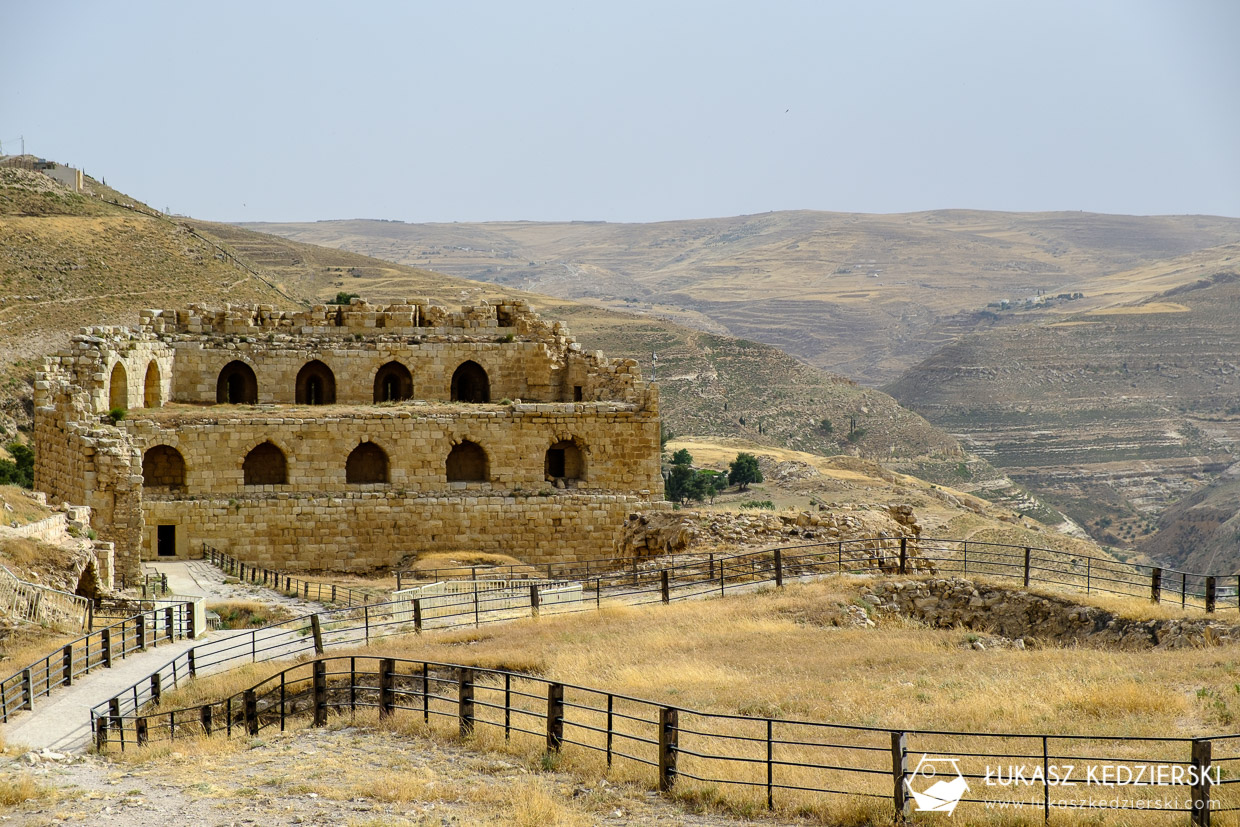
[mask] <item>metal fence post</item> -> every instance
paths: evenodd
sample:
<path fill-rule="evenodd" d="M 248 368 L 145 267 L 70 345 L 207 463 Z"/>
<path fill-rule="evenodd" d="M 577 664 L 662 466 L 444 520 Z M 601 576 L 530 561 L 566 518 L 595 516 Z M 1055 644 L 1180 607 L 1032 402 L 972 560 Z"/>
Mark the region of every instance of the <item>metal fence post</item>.
<path fill-rule="evenodd" d="M 148 743 L 148 722 L 146 717 L 137 717 L 135 720 L 135 730 L 137 745 L 142 747 Z"/>
<path fill-rule="evenodd" d="M 546 726 L 546 747 L 549 752 L 555 752 L 559 750 L 563 741 L 564 709 L 564 688 L 562 684 L 551 682 L 548 686 Z"/>
<path fill-rule="evenodd" d="M 665 568 L 660 571 L 660 586 L 662 602 L 667 605 L 670 601 L 669 575 Z"/>
<path fill-rule="evenodd" d="M 73 647 L 71 643 L 65 646 L 63 650 L 62 660 L 62 682 L 64 686 L 72 686 Z"/>
<path fill-rule="evenodd" d="M 533 583 L 530 587 L 531 616 L 535 618 L 539 616 L 540 606 L 539 588 L 537 583 Z"/>
<path fill-rule="evenodd" d="M 1205 582 L 1205 611 L 1208 613 L 1214 613 L 1216 606 L 1216 578 L 1213 576 L 1207 576 Z"/>
<path fill-rule="evenodd" d="M 249 735 L 257 735 L 259 731 L 259 722 L 258 718 L 256 692 L 252 689 L 246 689 L 243 696 L 244 710 L 244 718 L 246 726 L 246 730 Z"/>
<path fill-rule="evenodd" d="M 473 670 L 468 668 L 460 668 L 458 678 L 458 707 L 459 733 L 462 738 L 472 734 L 474 727 L 474 695 Z"/>
<path fill-rule="evenodd" d="M 318 613 L 311 615 L 311 625 L 315 651 L 317 655 L 324 655 L 324 648 L 321 624 Z"/>
<path fill-rule="evenodd" d="M 136 649 L 140 651 L 146 649 L 146 622 L 147 616 L 145 612 L 137 616 L 137 636 Z M 124 654 L 123 635 L 122 637 L 122 657 Z"/>
<path fill-rule="evenodd" d="M 93 718 L 95 729 L 95 742 L 97 751 L 102 751 L 106 746 L 108 738 L 108 721 L 107 716 L 99 716 Z"/>
<path fill-rule="evenodd" d="M 774 552 L 775 581 L 777 588 L 782 588 L 783 584 L 783 573 L 782 550 L 777 548 Z"/>
<path fill-rule="evenodd" d="M 164 611 L 165 629 L 167 640 L 171 641 L 175 640 L 175 634 L 174 607 L 169 606 Z"/>
<path fill-rule="evenodd" d="M 196 676 L 196 667 L 195 650 L 193 647 L 186 651 L 187 659 L 188 674 L 191 679 Z"/>
<path fill-rule="evenodd" d="M 677 773 L 678 741 L 678 709 L 662 706 L 659 711 L 658 764 L 659 778 L 658 787 L 661 792 L 668 792 L 675 784 Z"/>
<path fill-rule="evenodd" d="M 379 688 L 379 718 L 385 718 L 392 714 L 394 708 L 393 695 L 394 674 L 396 669 L 396 663 L 393 658 L 380 659 L 378 680 Z"/>
<path fill-rule="evenodd" d="M 1190 793 L 1192 800 L 1190 804 L 1190 822 L 1193 827 L 1208 827 L 1210 821 L 1212 780 L 1210 775 L 1212 756 L 1212 741 L 1204 739 L 1197 739 L 1192 742 L 1190 781 Z"/>
<path fill-rule="evenodd" d="M 1026 589 L 1030 586 L 1031 566 L 1031 548 L 1025 547 L 1024 552 L 1023 584 Z"/>
<path fill-rule="evenodd" d="M 1162 577 L 1163 571 L 1161 567 L 1153 567 L 1151 574 L 1151 601 L 1159 604 L 1161 596 Z"/>
<path fill-rule="evenodd" d="M 314 706 L 313 713 L 314 717 L 313 722 L 314 727 L 321 727 L 327 724 L 327 687 L 326 664 L 324 660 L 317 660 L 313 662 L 312 675 Z"/>
<path fill-rule="evenodd" d="M 155 672 L 150 675 L 150 689 L 152 701 L 157 704 L 160 702 L 162 695 L 162 678 L 159 672 Z"/>
<path fill-rule="evenodd" d="M 900 541 L 899 568 L 899 574 L 904 575 L 907 573 L 907 564 L 908 556 L 907 537 L 901 536 Z"/>
<path fill-rule="evenodd" d="M 31 669 L 26 668 L 21 671 L 22 703 L 20 709 L 33 710 L 33 685 Z"/>
<path fill-rule="evenodd" d="M 423 618 L 421 598 L 414 598 L 413 603 L 413 610 L 415 630 L 416 633 L 421 634 L 423 630 Z"/>
<path fill-rule="evenodd" d="M 208 736 L 212 735 L 213 713 L 212 704 L 207 704 L 200 708 L 200 719 L 204 735 Z"/>
<path fill-rule="evenodd" d="M 908 772 L 907 745 L 907 733 L 892 730 L 891 736 L 893 783 L 893 803 L 895 808 L 896 822 L 900 824 L 908 823 L 911 817 L 911 807 L 905 782 Z"/>

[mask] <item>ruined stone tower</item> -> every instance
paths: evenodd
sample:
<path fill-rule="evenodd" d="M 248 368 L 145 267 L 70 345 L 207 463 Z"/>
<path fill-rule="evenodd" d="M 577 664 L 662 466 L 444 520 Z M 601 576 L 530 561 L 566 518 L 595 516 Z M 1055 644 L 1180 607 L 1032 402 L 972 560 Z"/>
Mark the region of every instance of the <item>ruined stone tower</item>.
<path fill-rule="evenodd" d="M 642 379 L 637 363 L 583 352 L 561 325 L 544 322 L 522 302 L 448 309 L 419 302 L 378 307 L 356 300 L 349 306 L 317 306 L 308 311 L 281 311 L 265 305 L 142 311 L 138 327 L 87 328 L 61 353 L 46 358 L 35 388 L 36 487 L 54 500 L 92 506 L 95 531 L 116 544 L 117 570 L 136 574 L 141 559 L 199 556 L 205 543 L 257 565 L 290 569 L 371 570 L 416 552 L 470 550 L 503 552 L 533 563 L 612 556 L 625 515 L 661 497 L 657 390 Z"/>

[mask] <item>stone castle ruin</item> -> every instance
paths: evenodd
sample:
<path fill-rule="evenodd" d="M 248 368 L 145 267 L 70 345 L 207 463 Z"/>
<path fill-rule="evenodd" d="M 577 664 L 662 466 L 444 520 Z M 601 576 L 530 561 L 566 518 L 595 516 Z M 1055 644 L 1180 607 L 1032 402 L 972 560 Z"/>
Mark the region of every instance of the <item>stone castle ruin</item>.
<path fill-rule="evenodd" d="M 367 570 L 394 565 L 414 552 L 469 550 L 506 553 L 533 564 L 614 556 L 625 516 L 662 498 L 657 388 L 643 380 L 636 362 L 584 352 L 561 324 L 544 322 L 523 301 L 449 309 L 419 301 L 376 307 L 355 299 L 350 306 L 319 305 L 308 311 L 281 311 L 265 305 L 142 311 L 138 327 L 84 328 L 68 349 L 46 359 L 35 383 L 35 487 L 56 501 L 90 506 L 99 538 L 115 543 L 117 573 L 137 574 L 142 559 L 199 557 L 204 543 L 254 564 L 291 570 Z"/>

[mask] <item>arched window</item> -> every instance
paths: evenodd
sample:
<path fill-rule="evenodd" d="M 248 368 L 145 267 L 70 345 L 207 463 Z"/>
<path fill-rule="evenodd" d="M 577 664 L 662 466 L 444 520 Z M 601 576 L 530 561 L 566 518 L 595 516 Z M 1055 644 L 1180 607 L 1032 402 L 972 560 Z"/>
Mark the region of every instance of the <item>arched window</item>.
<path fill-rule="evenodd" d="M 555 479 L 565 479 L 576 480 L 583 479 L 585 475 L 584 454 L 575 440 L 561 440 L 552 445 L 546 452 L 544 468 L 546 476 Z"/>
<path fill-rule="evenodd" d="M 336 399 L 336 385 L 333 372 L 326 364 L 318 360 L 313 360 L 302 367 L 296 379 L 295 398 L 296 403 L 312 405 L 334 404 Z"/>
<path fill-rule="evenodd" d="M 489 472 L 487 455 L 481 446 L 471 441 L 466 440 L 454 446 L 448 456 L 446 463 L 446 476 L 448 482 L 486 482 L 489 478 Z"/>
<path fill-rule="evenodd" d="M 378 446 L 371 442 L 367 441 L 358 445 L 349 455 L 346 462 L 346 482 L 354 484 L 388 483 L 388 458 L 385 452 Z"/>
<path fill-rule="evenodd" d="M 477 363 L 471 360 L 460 365 L 453 374 L 451 382 L 451 400 L 470 403 L 486 403 L 490 401 L 489 379 L 485 370 Z"/>
<path fill-rule="evenodd" d="M 244 485 L 278 485 L 287 483 L 287 463 L 284 453 L 276 446 L 268 441 L 257 446 L 248 453 L 243 464 Z"/>
<path fill-rule="evenodd" d="M 258 397 L 258 388 L 256 376 L 252 368 L 243 361 L 236 360 L 229 363 L 221 370 L 217 383 L 217 403 L 226 404 L 256 404 Z"/>
<path fill-rule="evenodd" d="M 396 361 L 392 361 L 382 365 L 376 374 L 374 382 L 374 403 L 397 401 L 409 399 L 413 397 L 413 384 L 411 372 L 402 364 Z"/>
<path fill-rule="evenodd" d="M 123 410 L 128 409 L 128 395 L 127 372 L 123 363 L 118 361 L 114 366 L 110 376 L 109 391 L 109 408 L 114 409 L 119 408 Z"/>
<path fill-rule="evenodd" d="M 144 382 L 144 407 L 149 408 L 159 408 L 162 404 L 162 392 L 160 372 L 156 360 L 151 360 L 148 365 Z"/>
<path fill-rule="evenodd" d="M 162 488 L 174 490 L 184 488 L 186 471 L 183 456 L 177 449 L 167 445 L 157 445 L 150 448 L 144 453 L 142 464 L 143 488 Z"/>

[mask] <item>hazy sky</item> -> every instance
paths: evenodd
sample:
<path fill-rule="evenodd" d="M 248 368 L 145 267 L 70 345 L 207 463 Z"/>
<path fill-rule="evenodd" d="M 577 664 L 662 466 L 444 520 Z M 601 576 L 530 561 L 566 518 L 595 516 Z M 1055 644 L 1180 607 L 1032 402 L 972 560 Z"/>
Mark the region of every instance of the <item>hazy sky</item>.
<path fill-rule="evenodd" d="M 1240 215 L 1240 3 L 1233 0 L 961 2 L 494 2 L 63 2 L 4 0 L 0 54 L 0 143 L 13 154 L 24 135 L 28 152 L 76 165 L 158 208 L 216 220 L 304 220 L 361 217 L 422 221 L 513 219 L 597 219 L 635 221 L 731 215 L 795 208 L 873 212 L 958 208 Z"/>

